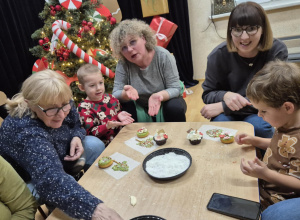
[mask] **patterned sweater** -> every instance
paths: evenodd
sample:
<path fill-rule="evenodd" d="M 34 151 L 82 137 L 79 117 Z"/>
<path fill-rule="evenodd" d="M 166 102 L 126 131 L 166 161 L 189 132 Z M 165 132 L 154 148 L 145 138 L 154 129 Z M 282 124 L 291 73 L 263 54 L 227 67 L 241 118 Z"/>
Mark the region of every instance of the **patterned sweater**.
<path fill-rule="evenodd" d="M 270 144 L 270 145 L 267 149 L 263 160 L 267 165 L 269 169 L 274 170 L 282 174 L 289 175 L 294 177 L 300 180 L 300 128 L 296 128 L 287 130 L 285 129 L 279 128 L 275 132 Z M 261 184 L 264 190 L 265 197 L 271 204 L 287 199 L 291 198 L 300 197 L 300 194 L 295 192 L 288 192 L 285 188 L 274 185 L 265 181 L 261 181 Z"/>
<path fill-rule="evenodd" d="M 120 112 L 120 105 L 119 101 L 115 97 L 110 94 L 104 94 L 101 100 L 97 101 L 91 101 L 86 99 L 78 105 L 78 111 L 80 115 L 80 120 L 82 125 L 85 129 L 88 135 L 92 135 L 97 137 L 101 139 L 107 146 L 115 136 L 116 136 L 120 129 L 120 127 L 113 128 L 107 129 L 106 125 L 108 121 L 118 121 L 118 115 Z"/>
<path fill-rule="evenodd" d="M 23 116 L 22 118 L 7 116 L 0 129 L 0 154 L 4 156 L 6 155 L 13 159 L 18 165 L 22 167 L 30 174 L 32 182 L 38 193 L 42 202 L 57 207 L 72 217 L 79 218 L 90 219 L 97 205 L 103 201 L 92 195 L 77 183 L 73 177 L 69 175 L 64 171 L 62 163 L 64 158 L 69 152 L 70 146 L 70 142 L 74 136 L 84 139 L 85 135 L 85 131 L 80 126 L 79 116 L 75 107 L 73 107 L 60 128 L 55 129 L 48 127 L 39 119 L 30 117 L 30 115 Z"/>

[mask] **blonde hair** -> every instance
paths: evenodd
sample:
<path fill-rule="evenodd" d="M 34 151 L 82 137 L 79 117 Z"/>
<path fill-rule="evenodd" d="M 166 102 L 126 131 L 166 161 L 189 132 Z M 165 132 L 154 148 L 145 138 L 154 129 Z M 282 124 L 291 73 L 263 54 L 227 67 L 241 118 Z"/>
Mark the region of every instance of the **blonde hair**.
<path fill-rule="evenodd" d="M 299 108 L 300 106 L 300 68 L 296 64 L 284 62 L 285 61 L 276 60 L 268 63 L 258 72 L 256 74 L 249 83 L 246 90 L 246 94 L 249 99 L 257 102 L 261 101 L 265 103 L 269 106 L 274 108 L 278 108 L 282 106 L 285 102 L 290 102 Z"/>
<path fill-rule="evenodd" d="M 231 28 L 239 26 L 242 27 L 242 26 L 251 25 L 249 26 L 259 25 L 262 30 L 262 34 L 259 42 L 258 49 L 260 51 L 265 51 L 271 49 L 273 42 L 273 35 L 270 23 L 266 13 L 264 9 L 258 4 L 254 2 L 246 2 L 237 5 L 232 11 L 229 18 L 227 30 L 227 47 L 229 52 L 237 52 L 237 48 L 235 46 L 232 39 L 231 32 Z"/>
<path fill-rule="evenodd" d="M 154 49 L 156 45 L 156 39 L 154 30 L 151 29 L 150 26 L 143 21 L 135 19 L 121 21 L 118 25 L 110 34 L 110 47 L 112 48 L 113 56 L 117 58 L 118 59 L 125 60 L 125 58 L 121 53 L 122 45 L 125 39 L 129 36 L 133 36 L 144 37 L 146 42 L 145 46 L 148 51 L 150 51 Z"/>
<path fill-rule="evenodd" d="M 58 100 L 67 103 L 72 99 L 72 92 L 70 88 L 66 83 L 64 78 L 56 72 L 51 70 L 43 70 L 32 75 L 23 82 L 22 87 L 20 93 L 16 94 L 11 100 L 7 100 L 6 108 L 9 114 L 13 117 L 17 116 L 21 118 L 25 114 L 30 114 L 34 118 L 36 117 L 35 113 L 31 110 L 29 106 L 34 105 L 51 105 L 57 103 Z"/>
<path fill-rule="evenodd" d="M 79 68 L 77 72 L 77 74 L 78 80 L 81 85 L 84 85 L 84 77 L 90 74 L 94 74 L 95 73 L 99 74 L 103 77 L 99 68 L 96 66 L 92 64 L 85 64 Z"/>

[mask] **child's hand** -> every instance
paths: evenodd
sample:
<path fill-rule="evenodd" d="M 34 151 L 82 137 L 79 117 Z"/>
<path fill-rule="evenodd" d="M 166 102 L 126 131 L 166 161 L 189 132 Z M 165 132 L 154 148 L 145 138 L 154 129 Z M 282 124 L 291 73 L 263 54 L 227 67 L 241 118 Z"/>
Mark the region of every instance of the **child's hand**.
<path fill-rule="evenodd" d="M 131 117 L 131 114 L 125 111 L 123 111 L 119 113 L 118 116 L 119 121 L 120 119 L 121 125 L 126 125 L 131 123 L 135 120 Z"/>
<path fill-rule="evenodd" d="M 245 144 L 253 145 L 252 144 L 252 138 L 253 136 L 243 133 L 239 134 L 238 133 L 235 137 L 235 142 L 240 145 Z"/>
<path fill-rule="evenodd" d="M 125 85 L 124 88 L 125 93 L 128 98 L 132 100 L 136 100 L 140 98 L 139 97 L 138 93 L 136 89 L 129 85 Z"/>
<path fill-rule="evenodd" d="M 154 116 L 158 114 L 161 104 L 162 99 L 163 101 L 163 96 L 156 93 L 155 93 L 151 95 L 148 102 L 148 113 L 150 116 Z"/>
<path fill-rule="evenodd" d="M 240 167 L 242 172 L 246 175 L 262 179 L 265 179 L 266 175 L 266 173 L 269 169 L 264 162 L 263 162 L 256 157 L 253 161 L 248 161 L 247 163 L 243 157 L 241 160 L 241 162 Z"/>

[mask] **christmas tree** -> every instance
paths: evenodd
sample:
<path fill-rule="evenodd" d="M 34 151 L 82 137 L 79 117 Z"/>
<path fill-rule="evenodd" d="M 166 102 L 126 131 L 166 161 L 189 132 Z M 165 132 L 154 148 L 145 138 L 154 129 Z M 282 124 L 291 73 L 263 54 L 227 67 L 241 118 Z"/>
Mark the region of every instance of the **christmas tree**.
<path fill-rule="evenodd" d="M 81 92 L 78 87 L 78 83 L 76 73 L 80 66 L 88 62 L 98 66 L 101 71 L 104 75 L 105 81 L 106 91 L 111 93 L 113 86 L 113 78 L 117 60 L 111 56 L 112 51 L 109 46 L 108 36 L 116 24 L 116 19 L 110 15 L 107 16 L 106 7 L 102 5 L 100 0 L 46 0 L 43 11 L 38 15 L 44 22 L 44 26 L 36 31 L 32 34 L 32 39 L 37 40 L 38 45 L 29 50 L 35 56 L 39 58 L 33 68 L 33 72 L 47 68 L 52 69 L 58 72 L 66 78 L 66 82 L 71 86 L 75 103 L 77 104 L 86 97 L 85 93 Z M 102 15 L 106 13 L 106 17 Z"/>

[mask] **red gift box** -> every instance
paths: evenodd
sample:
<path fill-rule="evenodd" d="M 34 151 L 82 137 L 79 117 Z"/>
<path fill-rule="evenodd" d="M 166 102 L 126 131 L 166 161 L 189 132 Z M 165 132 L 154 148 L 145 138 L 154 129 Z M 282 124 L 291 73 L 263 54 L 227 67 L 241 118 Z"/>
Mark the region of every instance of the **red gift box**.
<path fill-rule="evenodd" d="M 178 26 L 172 22 L 164 18 L 159 16 L 155 16 L 152 20 L 150 24 L 150 26 L 156 33 L 157 45 L 166 48 L 175 32 Z"/>

